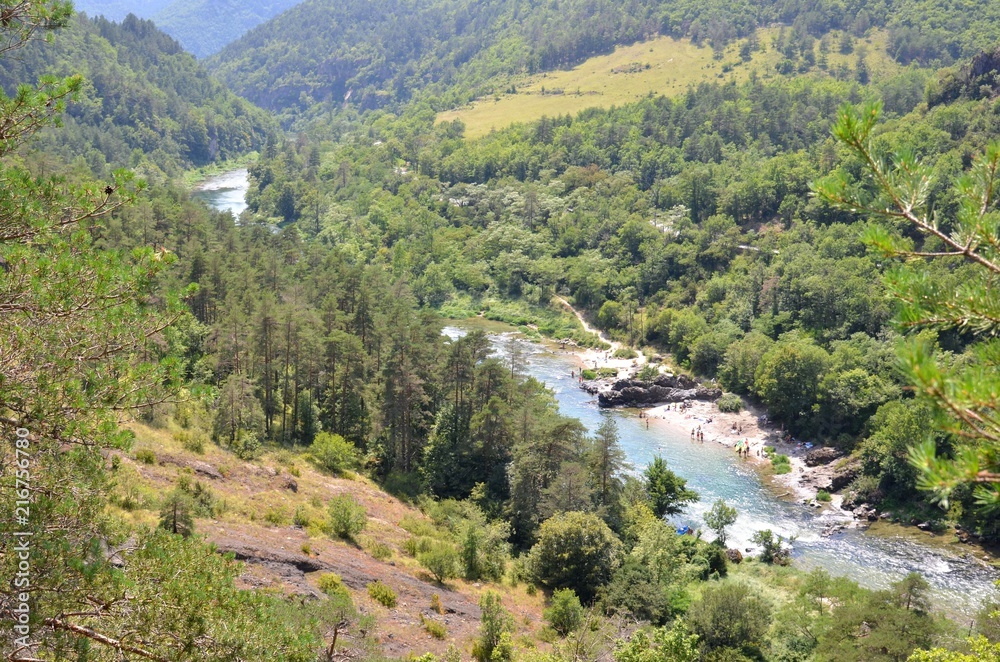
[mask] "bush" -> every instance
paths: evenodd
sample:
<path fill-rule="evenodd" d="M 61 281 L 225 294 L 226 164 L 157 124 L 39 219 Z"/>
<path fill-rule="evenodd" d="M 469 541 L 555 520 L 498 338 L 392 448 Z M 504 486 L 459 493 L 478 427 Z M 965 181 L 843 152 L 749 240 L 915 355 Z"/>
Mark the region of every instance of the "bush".
<path fill-rule="evenodd" d="M 442 623 L 431 618 L 427 618 L 422 613 L 420 616 L 421 622 L 425 630 L 433 637 L 440 640 L 444 640 L 447 636 L 447 629 L 444 623 Z"/>
<path fill-rule="evenodd" d="M 726 393 L 715 402 L 720 412 L 735 413 L 742 411 L 743 407 L 743 401 L 738 395 L 731 393 Z"/>
<path fill-rule="evenodd" d="M 351 539 L 365 529 L 367 522 L 367 515 L 364 507 L 351 496 L 347 495 L 341 495 L 332 498 L 329 503 L 328 508 L 330 532 L 335 536 L 346 539 Z"/>
<path fill-rule="evenodd" d="M 615 378 L 618 374 L 617 368 L 603 367 L 598 369 L 597 373 L 599 377 L 604 378 Z"/>
<path fill-rule="evenodd" d="M 299 505 L 294 512 L 293 517 L 293 524 L 299 527 L 306 528 L 310 525 L 311 519 L 307 510 L 303 505 Z"/>
<path fill-rule="evenodd" d="M 142 448 L 135 451 L 135 459 L 144 464 L 151 465 L 156 462 L 156 457 L 154 452 L 149 449 Z"/>
<path fill-rule="evenodd" d="M 186 430 L 182 430 L 174 434 L 174 439 L 180 443 L 185 450 L 198 454 L 203 454 L 205 447 L 205 436 L 203 433 Z"/>
<path fill-rule="evenodd" d="M 592 513 L 568 512 L 558 514 L 543 523 L 539 530 L 538 541 L 530 552 L 529 561 L 532 576 L 539 584 L 553 589 L 570 588 L 586 601 L 592 599 L 597 588 L 608 582 L 620 562 L 622 551 L 621 543 L 603 520 Z"/>
<path fill-rule="evenodd" d="M 485 526 L 471 520 L 465 526 L 461 539 L 461 561 L 464 577 L 472 581 L 483 579 L 490 581 L 499 581 L 504 575 L 510 554 L 510 546 L 507 540 L 510 536 L 510 526 L 505 523 L 493 523 Z"/>
<path fill-rule="evenodd" d="M 855 503 L 876 503 L 880 501 L 882 497 L 879 478 L 871 475 L 861 475 L 854 479 L 848 487 L 848 491 L 853 495 L 853 499 Z"/>
<path fill-rule="evenodd" d="M 241 430 L 233 441 L 229 443 L 229 450 L 235 454 L 240 459 L 247 461 L 255 459 L 259 454 L 261 446 L 259 439 L 256 433 L 252 431 Z"/>
<path fill-rule="evenodd" d="M 825 490 L 818 490 L 816 496 L 816 500 L 820 502 L 831 502 L 832 498 L 831 494 Z"/>
<path fill-rule="evenodd" d="M 375 560 L 386 561 L 392 557 L 392 548 L 386 544 L 373 540 L 369 540 L 363 547 Z"/>
<path fill-rule="evenodd" d="M 771 622 L 771 606 L 761 598 L 753 594 L 746 585 L 734 582 L 727 582 L 717 586 L 705 587 L 701 600 L 694 604 L 688 613 L 687 621 L 693 633 L 697 634 L 704 647 L 709 650 L 720 648 L 738 648 L 751 649 L 763 643 Z"/>
<path fill-rule="evenodd" d="M 267 510 L 264 515 L 264 520 L 271 525 L 279 526 L 285 524 L 287 521 L 287 513 L 284 508 L 277 506 L 276 507 L 272 507 Z"/>
<path fill-rule="evenodd" d="M 557 633 L 564 637 L 578 628 L 583 619 L 584 609 L 577 595 L 570 589 L 560 589 L 553 592 L 551 600 L 551 606 L 543 611 L 543 617 Z"/>
<path fill-rule="evenodd" d="M 319 466 L 327 471 L 335 474 L 357 467 L 359 463 L 359 454 L 356 447 L 339 435 L 321 431 L 315 438 L 310 448 L 310 452 Z"/>
<path fill-rule="evenodd" d="M 765 529 L 754 533 L 751 539 L 754 544 L 761 546 L 762 550 L 760 556 L 760 560 L 765 563 L 780 565 L 787 565 L 790 560 L 790 550 L 783 546 L 784 541 L 783 537 L 773 533 L 770 529 Z"/>
<path fill-rule="evenodd" d="M 345 597 L 351 599 L 346 587 L 342 583 L 342 579 L 337 573 L 325 573 L 320 575 L 317 581 L 317 585 L 320 591 L 330 597 Z"/>
<path fill-rule="evenodd" d="M 613 353 L 614 358 L 623 359 L 635 359 L 638 355 L 636 351 L 630 347 L 622 347 Z"/>
<path fill-rule="evenodd" d="M 398 599 L 397 595 L 393 589 L 380 581 L 377 580 L 367 585 L 367 591 L 370 597 L 384 606 L 391 609 L 395 607 Z"/>
<path fill-rule="evenodd" d="M 453 545 L 442 542 L 435 543 L 426 551 L 418 553 L 417 558 L 418 562 L 434 576 L 438 583 L 442 583 L 446 580 L 457 576 L 458 564 L 458 555 Z"/>
<path fill-rule="evenodd" d="M 444 609 L 440 599 L 440 595 L 436 594 L 432 594 L 430 608 L 434 611 L 439 614 L 444 614 Z"/>
<path fill-rule="evenodd" d="M 660 373 L 659 369 L 654 365 L 650 363 L 645 363 L 636 376 L 639 380 L 646 381 L 651 381 L 658 377 Z"/>
<path fill-rule="evenodd" d="M 582 378 L 585 380 L 593 380 L 597 378 L 597 371 L 590 369 L 584 369 L 581 373 Z"/>
<path fill-rule="evenodd" d="M 775 474 L 778 475 L 786 474 L 791 472 L 791 465 L 789 457 L 783 454 L 772 454 L 770 457 Z"/>
<path fill-rule="evenodd" d="M 487 591 L 480 597 L 479 604 L 481 611 L 481 626 L 478 639 L 473 644 L 473 656 L 480 662 L 507 662 L 513 658 L 513 648 L 511 638 L 511 633 L 514 629 L 514 623 L 513 618 L 502 605 L 499 594 L 492 591 Z"/>

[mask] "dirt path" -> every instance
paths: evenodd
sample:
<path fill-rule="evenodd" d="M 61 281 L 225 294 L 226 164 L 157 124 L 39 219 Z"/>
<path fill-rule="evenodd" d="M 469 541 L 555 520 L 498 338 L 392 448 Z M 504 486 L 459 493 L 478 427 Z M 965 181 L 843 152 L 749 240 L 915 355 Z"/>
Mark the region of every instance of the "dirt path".
<path fill-rule="evenodd" d="M 631 367 L 640 367 L 646 363 L 646 358 L 641 351 L 636 350 L 638 355 L 635 359 L 614 359 L 610 358 L 620 349 L 628 347 L 621 342 L 613 340 L 604 332 L 592 326 L 584 317 L 581 312 L 576 309 L 563 297 L 556 295 L 557 300 L 577 317 L 586 332 L 595 334 L 611 347 L 609 351 L 593 350 L 587 350 L 579 355 L 585 366 L 602 364 L 606 367 L 626 368 Z"/>

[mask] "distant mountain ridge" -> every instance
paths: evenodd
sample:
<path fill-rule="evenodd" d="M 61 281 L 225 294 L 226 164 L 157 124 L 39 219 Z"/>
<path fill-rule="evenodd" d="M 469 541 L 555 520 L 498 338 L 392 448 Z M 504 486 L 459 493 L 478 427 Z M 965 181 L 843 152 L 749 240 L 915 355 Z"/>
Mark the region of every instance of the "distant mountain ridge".
<path fill-rule="evenodd" d="M 276 126 L 269 114 L 233 94 L 210 76 L 204 68 L 172 38 L 156 28 L 153 23 L 131 15 L 118 24 L 103 18 L 75 17 L 68 28 L 58 32 L 52 44 L 33 43 L 20 50 L 17 58 L 8 59 L 0 70 L 0 85 L 9 93 L 24 81 L 36 80 L 43 75 L 67 76 L 81 73 L 85 82 L 78 98 L 68 104 L 63 126 L 50 141 L 45 131 L 36 143 L 46 152 L 63 157 L 68 162 L 82 157 L 93 172 L 100 172 L 107 167 L 129 167 L 175 174 L 184 169 L 229 159 L 261 148 Z"/>
<path fill-rule="evenodd" d="M 902 64 L 947 65 L 1000 41 L 1000 3 L 951 3 L 946 0 L 663 0 L 554 0 L 542 3 L 530 0 L 307 0 L 252 30 L 205 62 L 232 90 L 262 106 L 292 117 L 320 103 L 331 109 L 346 101 L 362 109 L 384 107 L 406 102 L 417 95 L 429 100 L 438 111 L 505 89 L 517 75 L 573 66 L 592 56 L 611 52 L 615 46 L 635 43 L 657 35 L 687 37 L 718 49 L 735 39 L 752 35 L 757 27 L 779 24 L 787 26 L 804 49 L 833 30 L 848 33 L 848 39 L 864 35 L 873 26 L 887 29 L 887 53 Z"/>
<path fill-rule="evenodd" d="M 77 10 L 92 16 L 103 16 L 108 19 L 121 22 L 130 12 L 141 18 L 153 20 L 159 28 L 179 41 L 185 49 L 200 59 L 213 54 L 237 39 L 249 30 L 301 2 L 300 0 L 80 0 L 74 3 Z"/>

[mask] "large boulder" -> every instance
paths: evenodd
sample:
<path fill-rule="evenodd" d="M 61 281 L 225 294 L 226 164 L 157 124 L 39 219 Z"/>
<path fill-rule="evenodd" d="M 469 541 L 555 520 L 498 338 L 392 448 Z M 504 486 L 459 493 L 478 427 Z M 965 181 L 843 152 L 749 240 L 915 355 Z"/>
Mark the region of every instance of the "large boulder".
<path fill-rule="evenodd" d="M 700 386 L 691 378 L 684 375 L 661 374 L 651 381 L 646 381 L 633 378 L 616 380 L 608 387 L 596 389 L 599 406 L 603 408 L 649 406 L 664 403 L 680 402 L 693 399 L 711 401 L 717 400 L 722 394 L 721 389 Z"/>
<path fill-rule="evenodd" d="M 861 468 L 859 463 L 851 462 L 837 468 L 832 477 L 830 482 L 829 491 L 834 492 L 838 492 L 849 485 L 859 474 Z"/>
<path fill-rule="evenodd" d="M 842 456 L 842 453 L 837 449 L 829 447 L 821 447 L 810 451 L 805 458 L 805 464 L 809 467 L 814 467 L 828 464 Z"/>

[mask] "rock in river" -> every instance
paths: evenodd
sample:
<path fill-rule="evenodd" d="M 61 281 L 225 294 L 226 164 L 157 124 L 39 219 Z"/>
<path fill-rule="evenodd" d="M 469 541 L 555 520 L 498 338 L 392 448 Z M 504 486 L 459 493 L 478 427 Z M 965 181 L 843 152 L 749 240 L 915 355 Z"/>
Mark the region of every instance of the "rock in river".
<path fill-rule="evenodd" d="M 701 387 L 691 378 L 681 375 L 660 375 L 652 381 L 645 381 L 637 379 L 623 379 L 615 381 L 608 389 L 602 389 L 597 393 L 599 406 L 603 408 L 648 406 L 663 403 L 680 402 L 691 399 L 713 401 L 722 396 L 722 389 Z"/>

